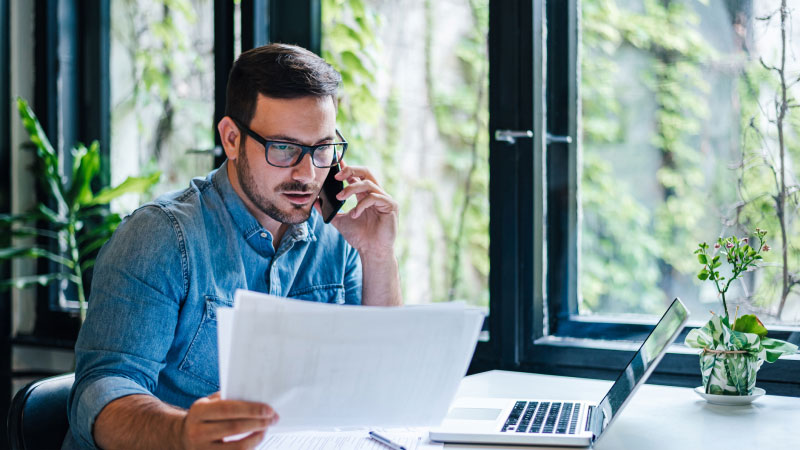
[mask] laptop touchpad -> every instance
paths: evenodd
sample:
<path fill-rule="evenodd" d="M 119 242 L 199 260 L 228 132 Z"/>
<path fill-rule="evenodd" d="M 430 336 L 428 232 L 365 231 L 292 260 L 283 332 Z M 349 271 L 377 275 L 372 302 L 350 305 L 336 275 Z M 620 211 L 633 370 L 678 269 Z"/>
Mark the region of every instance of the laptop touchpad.
<path fill-rule="evenodd" d="M 486 408 L 452 408 L 446 417 L 447 419 L 462 420 L 496 420 L 499 415 L 502 411 L 502 409 Z"/>

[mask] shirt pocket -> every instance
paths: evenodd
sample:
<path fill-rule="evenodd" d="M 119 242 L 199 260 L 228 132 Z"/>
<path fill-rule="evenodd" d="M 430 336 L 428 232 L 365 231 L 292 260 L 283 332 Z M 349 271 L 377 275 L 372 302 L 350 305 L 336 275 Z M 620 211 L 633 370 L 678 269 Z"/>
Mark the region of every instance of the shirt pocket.
<path fill-rule="evenodd" d="M 289 292 L 288 297 L 291 298 L 326 303 L 345 304 L 345 292 L 343 284 L 322 284 L 312 286 L 295 289 Z"/>
<path fill-rule="evenodd" d="M 179 365 L 178 369 L 210 385 L 218 391 L 219 387 L 218 352 L 217 343 L 217 325 L 216 312 L 218 307 L 229 307 L 233 305 L 233 301 L 207 294 L 204 298 L 204 312 L 199 326 L 191 342 L 183 359 Z"/>

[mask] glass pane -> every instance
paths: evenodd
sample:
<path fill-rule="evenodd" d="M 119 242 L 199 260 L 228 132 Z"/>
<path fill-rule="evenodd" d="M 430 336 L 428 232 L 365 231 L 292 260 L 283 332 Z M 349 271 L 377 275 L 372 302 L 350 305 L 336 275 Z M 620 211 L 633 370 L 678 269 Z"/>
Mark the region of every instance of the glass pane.
<path fill-rule="evenodd" d="M 488 85 L 487 33 L 488 29 L 488 0 L 432 2 L 423 0 L 398 2 L 382 0 L 323 0 L 323 56 L 342 72 L 344 83 L 337 124 L 351 144 L 345 157 L 349 163 L 369 166 L 385 188 L 400 204 L 400 233 L 397 243 L 405 301 L 410 304 L 464 299 L 470 304 L 488 307 Z"/>
<path fill-rule="evenodd" d="M 753 247 L 759 248 L 754 229 L 766 229 L 769 249 L 759 270 L 744 273 L 727 291 L 730 313 L 756 312 L 764 322 L 800 324 L 800 224 L 798 220 L 800 148 L 797 144 L 800 122 L 794 99 L 800 88 L 796 83 L 800 67 L 800 17 L 787 16 L 785 39 L 781 35 L 780 1 L 670 0 L 582 0 L 580 48 L 581 141 L 579 303 L 580 314 L 661 313 L 674 296 L 680 297 L 699 320 L 723 309 L 714 283 L 697 279 L 701 266 L 694 252 L 701 241 L 713 245 L 720 236 L 748 237 Z M 785 48 L 785 80 L 777 71 Z M 730 278 L 730 271 L 724 257 L 720 275 Z M 797 12 L 800 1 L 791 0 L 788 9 Z M 787 89 L 787 104 L 782 101 L 782 87 Z M 779 115 L 783 104 L 789 106 L 784 116 Z"/>
<path fill-rule="evenodd" d="M 162 171 L 161 182 L 153 190 L 151 197 L 167 191 L 185 188 L 192 177 L 204 175 L 213 168 L 214 123 L 213 0 L 124 0 L 111 2 L 111 136 L 111 181 L 114 186 L 130 175 L 139 175 L 158 170 Z M 128 211 L 149 198 L 123 198 L 115 207 Z"/>

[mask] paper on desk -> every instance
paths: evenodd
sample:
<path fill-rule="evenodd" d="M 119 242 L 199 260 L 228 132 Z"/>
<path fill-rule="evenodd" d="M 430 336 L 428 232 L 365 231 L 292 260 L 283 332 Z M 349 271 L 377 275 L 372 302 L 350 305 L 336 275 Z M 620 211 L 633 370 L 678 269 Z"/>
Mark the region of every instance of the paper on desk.
<path fill-rule="evenodd" d="M 339 431 L 335 432 L 317 431 L 278 433 L 268 433 L 266 440 L 257 448 L 260 450 L 294 450 L 298 449 L 311 450 L 387 450 L 387 447 L 368 437 L 368 430 L 361 430 L 357 431 Z M 403 446 L 408 450 L 437 450 L 443 448 L 443 444 L 431 442 L 428 438 L 428 433 L 424 430 L 378 430 L 382 435 Z"/>
<path fill-rule="evenodd" d="M 325 304 L 285 299 L 246 291 L 237 291 L 234 310 L 221 309 L 217 312 L 219 335 L 220 379 L 223 398 L 265 402 L 271 405 L 282 418 L 272 431 L 340 427 L 397 427 L 438 425 L 446 413 L 471 359 L 483 319 L 483 313 L 460 305 L 441 305 L 391 308 Z"/>

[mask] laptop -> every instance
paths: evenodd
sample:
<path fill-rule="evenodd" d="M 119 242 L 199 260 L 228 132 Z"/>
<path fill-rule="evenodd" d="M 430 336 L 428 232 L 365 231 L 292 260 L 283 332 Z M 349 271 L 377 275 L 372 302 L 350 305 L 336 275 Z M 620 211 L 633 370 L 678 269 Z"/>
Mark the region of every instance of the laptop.
<path fill-rule="evenodd" d="M 430 440 L 454 443 L 539 445 L 587 447 L 593 445 L 609 427 L 627 404 L 639 386 L 645 382 L 682 329 L 690 314 L 681 301 L 676 298 L 650 334 L 600 402 L 567 400 L 480 398 L 460 398 L 455 401 L 440 427 L 430 430 Z"/>

